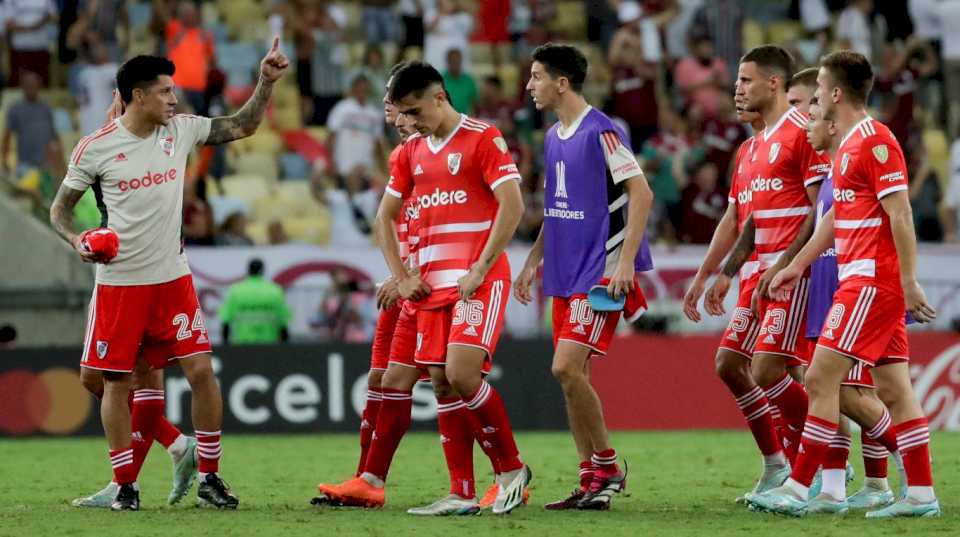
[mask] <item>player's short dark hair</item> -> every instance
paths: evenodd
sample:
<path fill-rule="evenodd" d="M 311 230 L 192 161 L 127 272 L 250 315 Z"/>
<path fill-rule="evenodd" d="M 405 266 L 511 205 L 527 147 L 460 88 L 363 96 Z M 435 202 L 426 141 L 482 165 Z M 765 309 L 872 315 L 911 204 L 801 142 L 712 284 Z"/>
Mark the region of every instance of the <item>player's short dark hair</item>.
<path fill-rule="evenodd" d="M 568 79 L 571 87 L 576 93 L 581 93 L 586 77 L 588 69 L 588 63 L 584 54 L 578 49 L 569 45 L 560 45 L 549 42 L 536 48 L 531 56 L 533 60 L 542 64 L 549 75 L 554 78 L 564 77 Z"/>
<path fill-rule="evenodd" d="M 788 81 L 792 78 L 794 71 L 794 60 L 790 53 L 783 48 L 775 45 L 762 45 L 752 49 L 741 58 L 740 63 L 746 63 L 751 62 L 756 63 L 759 68 L 766 73 L 770 73 L 778 75 L 784 80 L 784 89 L 786 89 Z"/>
<path fill-rule="evenodd" d="M 168 59 L 160 56 L 139 55 L 125 62 L 119 69 L 116 76 L 116 84 L 123 102 L 129 104 L 132 100 L 132 90 L 137 89 L 145 89 L 154 84 L 159 76 L 164 75 L 172 76 L 175 71 L 175 64 Z"/>
<path fill-rule="evenodd" d="M 843 90 L 844 95 L 854 104 L 862 105 L 866 103 L 872 89 L 874 74 L 870 63 L 864 55 L 850 50 L 842 50 L 824 56 L 821 61 L 821 66 L 829 72 L 835 85 Z"/>
<path fill-rule="evenodd" d="M 446 94 L 443 78 L 437 69 L 428 63 L 420 61 L 411 61 L 400 66 L 392 76 L 392 81 L 388 90 L 389 99 L 395 103 L 413 93 L 419 99 L 424 91 L 434 84 L 439 84 Z"/>
<path fill-rule="evenodd" d="M 804 86 L 812 88 L 817 88 L 817 80 L 816 80 L 819 70 L 815 67 L 809 67 L 795 73 L 790 79 L 787 85 L 788 90 L 795 86 Z"/>
<path fill-rule="evenodd" d="M 263 274 L 264 270 L 264 263 L 262 259 L 258 258 L 254 258 L 249 261 L 248 268 L 248 274 L 251 276 L 258 276 Z"/>

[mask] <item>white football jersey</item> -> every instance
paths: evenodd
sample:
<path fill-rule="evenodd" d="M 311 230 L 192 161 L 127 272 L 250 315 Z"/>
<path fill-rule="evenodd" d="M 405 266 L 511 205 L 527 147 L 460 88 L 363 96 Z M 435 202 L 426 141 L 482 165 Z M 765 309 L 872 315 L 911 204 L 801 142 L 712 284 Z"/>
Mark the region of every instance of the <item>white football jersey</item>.
<path fill-rule="evenodd" d="M 70 158 L 64 184 L 71 188 L 82 191 L 93 187 L 103 218 L 102 224 L 116 231 L 120 240 L 119 254 L 108 265 L 97 265 L 96 283 L 111 285 L 142 285 L 169 282 L 190 273 L 181 240 L 183 187 L 187 158 L 194 147 L 206 141 L 211 127 L 211 119 L 192 115 L 176 115 L 164 126 L 158 126 L 150 136 L 142 139 L 128 131 L 119 118 L 79 141 Z"/>

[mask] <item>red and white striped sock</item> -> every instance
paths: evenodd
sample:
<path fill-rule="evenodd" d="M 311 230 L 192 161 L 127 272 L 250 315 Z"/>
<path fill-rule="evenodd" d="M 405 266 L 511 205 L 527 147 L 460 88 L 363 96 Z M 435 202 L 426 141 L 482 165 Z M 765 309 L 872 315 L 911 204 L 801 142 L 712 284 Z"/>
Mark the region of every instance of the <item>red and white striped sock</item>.
<path fill-rule="evenodd" d="M 476 496 L 473 460 L 474 427 L 471 420 L 470 413 L 465 404 L 458 396 L 447 398 L 438 398 L 438 427 L 440 434 L 441 443 L 450 478 L 450 493 L 468 499 Z"/>
<path fill-rule="evenodd" d="M 383 396 L 380 388 L 369 387 L 367 393 L 367 401 L 361 416 L 360 435 L 360 452 L 356 475 L 359 476 L 364 470 L 366 461 L 371 444 L 373 435 L 377 425 L 378 418 L 382 403 Z"/>
<path fill-rule="evenodd" d="M 782 452 L 782 449 L 766 394 L 759 386 L 754 386 L 754 388 L 736 398 L 737 405 L 743 414 L 761 452 L 766 458 Z"/>
<path fill-rule="evenodd" d="M 490 442 L 497 454 L 498 463 L 502 473 L 521 469 L 523 465 L 513 435 L 511 425 L 502 400 L 496 390 L 484 380 L 481 384 L 477 392 L 463 399 L 469 409 L 477 418 L 483 427 L 481 431 L 485 440 Z"/>
<path fill-rule="evenodd" d="M 807 394 L 804 387 L 793 379 L 788 373 L 784 373 L 783 377 L 769 386 L 764 388 L 769 402 L 778 407 L 783 423 L 782 435 L 785 447 L 785 454 L 791 463 L 795 460 L 806 418 L 809 403 Z"/>
<path fill-rule="evenodd" d="M 130 484 L 136 482 L 136 475 L 134 467 L 134 458 L 132 446 L 117 450 L 109 450 L 109 455 L 114 477 L 113 481 L 119 485 Z"/>
<path fill-rule="evenodd" d="M 617 463 L 617 454 L 615 450 L 611 448 L 610 449 L 599 451 L 595 451 L 592 455 L 591 462 L 595 469 L 595 473 L 601 473 L 605 475 L 614 475 L 620 472 Z"/>
<path fill-rule="evenodd" d="M 163 390 L 145 389 L 133 391 L 133 397 L 131 415 L 133 457 L 133 475 L 138 476 L 147 455 L 155 437 L 158 423 L 164 413 L 165 407 Z"/>
<path fill-rule="evenodd" d="M 887 459 L 890 453 L 883 445 L 869 437 L 866 430 L 861 430 L 861 438 L 865 477 L 876 479 L 883 479 L 887 478 L 888 472 L 888 464 Z"/>
<path fill-rule="evenodd" d="M 908 496 L 922 502 L 931 502 L 934 498 L 932 472 L 929 450 L 929 432 L 926 418 L 922 417 L 896 425 L 895 427 L 899 449 L 907 476 L 908 490 Z"/>
<path fill-rule="evenodd" d="M 801 447 L 791 474 L 791 480 L 794 490 L 802 498 L 806 499 L 807 492 L 817 470 L 822 464 L 831 441 L 834 437 L 838 429 L 838 424 L 810 415 L 807 419 L 803 429 L 801 440 Z"/>
<path fill-rule="evenodd" d="M 881 416 L 875 425 L 866 431 L 866 436 L 883 446 L 888 452 L 893 453 L 897 452 L 899 448 L 895 429 L 891 427 L 892 421 L 888 411 L 885 407 Z"/>
<path fill-rule="evenodd" d="M 360 469 L 360 473 L 368 472 L 383 481 L 386 480 L 396 449 L 410 426 L 411 420 L 412 394 L 410 390 L 398 390 L 384 387 L 375 431 L 372 435 L 364 466 Z"/>
<path fill-rule="evenodd" d="M 587 491 L 595 473 L 596 468 L 590 460 L 586 461 L 581 461 L 579 465 L 579 476 L 580 486 L 582 490 Z"/>
<path fill-rule="evenodd" d="M 219 461 L 222 455 L 221 440 L 221 431 L 203 431 L 197 430 L 195 432 L 197 440 L 198 470 L 199 474 L 216 473 L 219 469 Z"/>

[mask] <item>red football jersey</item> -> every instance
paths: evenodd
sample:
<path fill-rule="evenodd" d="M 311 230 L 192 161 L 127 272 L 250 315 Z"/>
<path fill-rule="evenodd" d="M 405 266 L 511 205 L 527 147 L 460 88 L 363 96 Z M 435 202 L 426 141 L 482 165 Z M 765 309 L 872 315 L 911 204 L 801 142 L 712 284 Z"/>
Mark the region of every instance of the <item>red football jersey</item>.
<path fill-rule="evenodd" d="M 825 178 L 820 165 L 826 161 L 826 156 L 817 154 L 807 140 L 805 131 L 806 117 L 794 108 L 790 108 L 775 125 L 768 127 L 756 136 L 756 149 L 752 157 L 751 182 L 753 218 L 756 228 L 755 242 L 761 273 L 773 265 L 796 237 L 800 227 L 812 207 L 805 187 L 821 181 Z"/>
<path fill-rule="evenodd" d="M 737 231 L 739 236 L 752 210 L 751 173 L 751 160 L 756 144 L 756 135 L 741 143 L 735 155 L 733 170 L 731 176 L 731 187 L 728 196 L 728 203 L 735 206 L 737 211 Z M 740 270 L 740 277 L 741 281 L 748 279 L 757 273 L 758 267 L 757 254 L 755 249 Z"/>
<path fill-rule="evenodd" d="M 835 238 L 841 286 L 867 283 L 901 294 L 899 263 L 888 216 L 881 206 L 880 200 L 889 194 L 908 189 L 907 167 L 901 147 L 887 126 L 867 116 L 843 138 L 835 157 L 833 178 L 834 182 Z"/>
<path fill-rule="evenodd" d="M 413 196 L 407 196 L 403 201 L 400 213 L 395 221 L 401 259 L 406 263 L 410 254 L 415 248 L 417 239 L 414 220 L 416 213 Z M 392 169 L 398 155 L 403 147 L 403 142 L 394 148 L 388 158 L 388 169 Z"/>
<path fill-rule="evenodd" d="M 494 189 L 508 181 L 521 179 L 517 167 L 499 130 L 495 127 L 464 115 L 455 129 L 444 140 L 437 142 L 422 136 L 413 136 L 403 145 L 394 162 L 386 193 L 402 199 L 412 195 L 418 215 L 418 231 L 417 260 L 422 278 L 432 289 L 430 295 L 419 303 L 419 308 L 428 309 L 449 305 L 457 300 L 457 282 L 478 259 L 488 239 L 499 205 L 493 193 Z M 485 281 L 510 280 L 511 274 L 506 255 L 502 254 L 488 273 Z"/>

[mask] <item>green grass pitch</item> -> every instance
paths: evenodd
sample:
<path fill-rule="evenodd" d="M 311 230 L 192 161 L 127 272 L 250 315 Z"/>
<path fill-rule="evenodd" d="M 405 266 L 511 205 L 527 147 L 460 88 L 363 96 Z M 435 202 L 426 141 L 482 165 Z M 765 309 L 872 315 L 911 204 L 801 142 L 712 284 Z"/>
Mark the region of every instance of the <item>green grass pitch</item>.
<path fill-rule="evenodd" d="M 859 512 L 841 518 L 819 517 L 792 519 L 751 513 L 733 503 L 733 498 L 750 487 L 759 469 L 759 459 L 747 432 L 615 433 L 614 444 L 630 464 L 629 487 L 608 512 L 545 513 L 541 505 L 565 495 L 573 487 L 577 460 L 567 433 L 519 433 L 518 444 L 535 473 L 531 505 L 502 518 L 487 513 L 477 517 L 425 519 L 405 515 L 405 508 L 430 502 L 447 492 L 447 479 L 436 434 L 410 434 L 401 445 L 390 479 L 386 508 L 372 511 L 347 508 L 319 508 L 308 505 L 318 481 L 347 479 L 355 468 L 357 435 L 225 436 L 222 474 L 242 500 L 238 512 L 221 512 L 195 508 L 195 487 L 183 504 L 171 508 L 164 504 L 170 481 L 170 458 L 156 445 L 140 477 L 142 509 L 138 514 L 71 508 L 71 498 L 97 490 L 109 480 L 105 443 L 101 438 L 0 440 L 0 535 L 17 537 L 90 535 L 127 537 L 188 535 L 216 537 L 237 535 L 280 536 L 440 536 L 508 534 L 512 536 L 610 535 L 639 536 L 804 535 L 811 536 L 960 535 L 960 433 L 935 433 L 932 440 L 937 490 L 945 515 L 937 520 L 866 521 Z M 491 479 L 488 464 L 477 449 L 476 466 L 481 493 Z M 858 475 L 848 492 L 858 489 L 862 479 L 862 466 L 856 445 L 853 460 Z"/>

